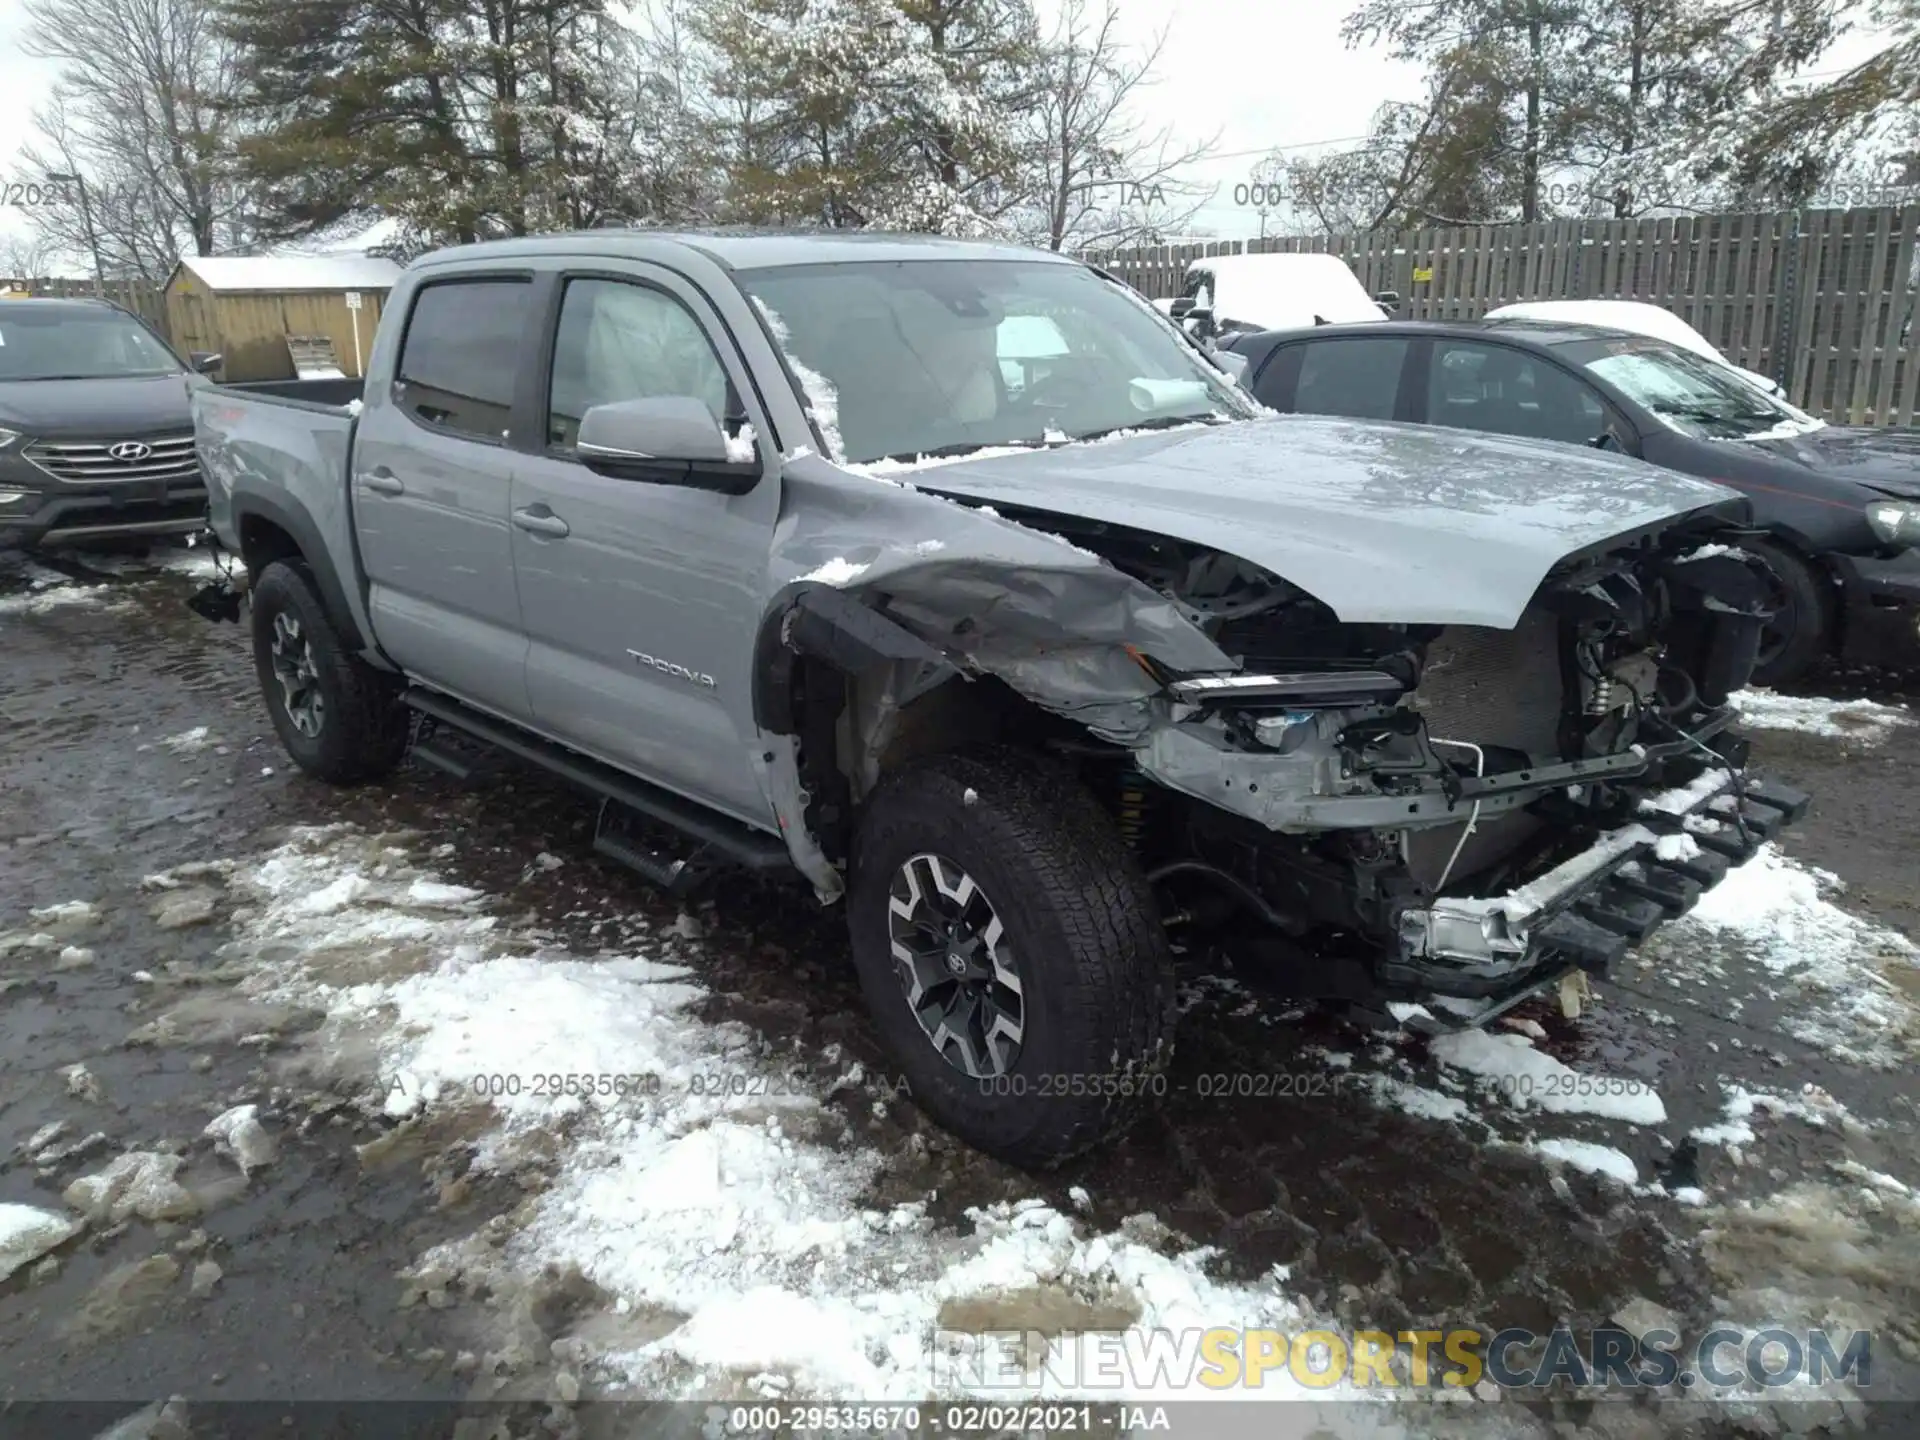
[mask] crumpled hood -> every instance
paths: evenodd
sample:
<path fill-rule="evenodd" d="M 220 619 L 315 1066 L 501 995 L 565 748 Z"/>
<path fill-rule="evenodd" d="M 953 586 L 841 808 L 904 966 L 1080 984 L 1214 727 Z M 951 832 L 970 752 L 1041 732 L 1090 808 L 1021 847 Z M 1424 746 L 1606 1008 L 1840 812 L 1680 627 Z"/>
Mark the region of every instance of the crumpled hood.
<path fill-rule="evenodd" d="M 1803 435 L 1769 440 L 1728 443 L 1741 444 L 1834 478 L 1852 481 L 1892 495 L 1920 500 L 1920 428 L 1900 427 L 1831 426 Z"/>
<path fill-rule="evenodd" d="M 192 427 L 187 375 L 178 372 L 159 375 L 77 380 L 0 381 L 0 424 L 36 438 L 139 437 L 167 431 L 188 432 Z"/>
<path fill-rule="evenodd" d="M 1515 626 L 1547 571 L 1567 555 L 1702 507 L 1741 498 L 1732 490 L 1619 456 L 1557 444 L 1407 425 L 1297 416 L 1284 416 L 927 466 L 901 475 L 919 488 L 967 501 L 1009 505 L 1107 522 L 1214 548 L 1268 569 L 1323 601 L 1342 622 Z"/>

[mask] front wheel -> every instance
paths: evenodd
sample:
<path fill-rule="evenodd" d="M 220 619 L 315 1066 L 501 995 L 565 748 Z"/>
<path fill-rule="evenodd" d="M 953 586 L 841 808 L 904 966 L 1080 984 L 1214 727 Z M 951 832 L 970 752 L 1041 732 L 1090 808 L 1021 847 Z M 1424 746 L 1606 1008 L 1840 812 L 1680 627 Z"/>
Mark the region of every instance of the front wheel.
<path fill-rule="evenodd" d="M 404 753 L 409 735 L 407 711 L 399 703 L 399 683 L 348 652 L 327 616 L 309 570 L 302 562 L 281 560 L 268 564 L 252 584 L 252 638 L 257 675 L 273 726 L 288 754 L 304 772 L 343 785 L 378 777 L 395 768 Z"/>
<path fill-rule="evenodd" d="M 857 838 L 847 902 L 854 960 L 874 1022 L 925 1112 L 975 1147 L 1017 1164 L 1046 1167 L 1115 1135 L 1161 1093 L 1172 1040 L 1174 987 L 1170 954 L 1148 883 L 1105 812 L 1069 774 L 1021 751 L 997 750 L 935 757 L 887 778 L 869 800 Z"/>
<path fill-rule="evenodd" d="M 1770 688 L 1794 680 L 1826 652 L 1831 631 L 1832 603 L 1828 579 L 1804 558 L 1782 546 L 1763 542 L 1743 541 L 1742 548 L 1762 558 L 1774 574 L 1785 597 L 1781 608 L 1763 629 L 1753 674 L 1753 682 Z"/>

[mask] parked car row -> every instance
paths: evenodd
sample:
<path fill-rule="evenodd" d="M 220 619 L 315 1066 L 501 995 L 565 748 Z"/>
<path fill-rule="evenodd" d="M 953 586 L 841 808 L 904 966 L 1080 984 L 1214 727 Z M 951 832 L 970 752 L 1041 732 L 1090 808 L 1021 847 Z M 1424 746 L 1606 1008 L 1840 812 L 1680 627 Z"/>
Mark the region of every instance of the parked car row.
<path fill-rule="evenodd" d="M 416 260 L 391 292 L 357 393 L 195 387 L 192 416 L 218 540 L 242 558 L 258 680 L 278 737 L 302 770 L 335 783 L 379 781 L 407 753 L 463 776 L 488 749 L 546 768 L 599 800 L 596 847 L 675 893 L 720 868 L 784 877 L 847 914 L 853 962 L 878 1032 L 925 1110 L 975 1145 L 1022 1163 L 1049 1163 L 1098 1143 L 1162 1091 L 1175 1014 L 1171 945 L 1263 966 L 1363 1019 L 1443 1030 L 1483 1025 L 1527 998 L 1600 974 L 1803 811 L 1807 798 L 1751 775 L 1733 707 L 1778 607 L 1749 500 L 1727 488 L 1591 446 L 1399 424 L 1399 371 L 1357 418 L 1276 415 L 1253 397 L 1288 341 L 1272 336 L 1250 394 L 1210 352 L 1110 276 L 1058 255 L 942 240 L 596 232 L 459 247 Z"/>

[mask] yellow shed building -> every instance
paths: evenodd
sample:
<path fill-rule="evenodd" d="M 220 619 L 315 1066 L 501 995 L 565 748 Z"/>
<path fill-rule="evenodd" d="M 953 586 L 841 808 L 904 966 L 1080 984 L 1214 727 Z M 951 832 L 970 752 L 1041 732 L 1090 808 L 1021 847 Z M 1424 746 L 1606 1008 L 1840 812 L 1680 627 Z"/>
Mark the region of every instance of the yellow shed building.
<path fill-rule="evenodd" d="M 220 377 L 230 382 L 295 378 L 295 354 L 324 354 L 326 347 L 313 344 L 319 338 L 329 342 L 334 362 L 343 376 L 362 376 L 378 317 L 400 267 L 391 261 L 362 255 L 185 257 L 178 263 L 164 290 L 168 333 L 178 351 L 218 351 L 224 358 Z"/>

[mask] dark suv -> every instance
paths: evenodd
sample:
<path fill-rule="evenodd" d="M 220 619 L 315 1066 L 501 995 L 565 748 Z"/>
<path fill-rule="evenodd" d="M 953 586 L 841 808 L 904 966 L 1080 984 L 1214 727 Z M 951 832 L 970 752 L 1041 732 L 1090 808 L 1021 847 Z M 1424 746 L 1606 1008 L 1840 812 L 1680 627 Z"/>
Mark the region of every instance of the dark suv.
<path fill-rule="evenodd" d="M 191 533 L 205 527 L 205 482 L 194 450 L 188 396 L 201 371 L 217 367 L 218 355 L 198 356 L 190 367 L 137 316 L 103 301 L 81 299 L 28 299 L 0 303 L 0 548 L 58 545 L 95 539 Z"/>

